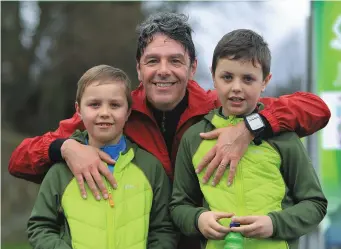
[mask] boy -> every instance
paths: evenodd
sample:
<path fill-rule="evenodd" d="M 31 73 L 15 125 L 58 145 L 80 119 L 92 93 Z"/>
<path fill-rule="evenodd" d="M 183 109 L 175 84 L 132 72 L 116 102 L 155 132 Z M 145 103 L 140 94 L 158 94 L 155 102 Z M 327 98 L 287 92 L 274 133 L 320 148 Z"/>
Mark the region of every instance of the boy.
<path fill-rule="evenodd" d="M 326 212 L 327 202 L 323 194 L 317 177 L 311 162 L 301 142 L 295 133 L 283 133 L 276 137 L 263 141 L 257 146 L 252 142 L 240 162 L 233 185 L 229 187 L 220 182 L 216 187 L 202 184 L 203 173 L 195 174 L 197 166 L 203 155 L 215 145 L 216 140 L 202 140 L 198 134 L 229 125 L 235 125 L 243 120 L 244 116 L 261 110 L 263 106 L 256 102 L 271 79 L 270 69 L 271 55 L 267 44 L 262 37 L 250 30 L 235 30 L 225 35 L 218 43 L 214 51 L 211 71 L 214 82 L 222 107 L 211 112 L 205 116 L 204 120 L 191 127 L 184 135 L 180 145 L 176 161 L 174 186 L 170 207 L 173 220 L 183 233 L 189 236 L 202 235 L 207 239 L 202 241 L 202 248 L 224 248 L 224 238 L 229 231 L 241 232 L 244 236 L 244 249 L 283 249 L 287 248 L 298 249 L 298 238 L 314 229 L 323 218 Z M 241 227 L 228 229 L 232 215 L 240 216 L 232 220 L 241 223 Z M 199 205 L 204 203 L 203 208 Z"/>
<path fill-rule="evenodd" d="M 86 128 L 84 132 L 77 131 L 73 134 L 73 138 L 107 152 L 117 163 L 113 166 L 108 166 L 121 186 L 114 191 L 110 188 L 110 184 L 106 182 L 109 192 L 109 200 L 97 200 L 91 195 L 85 201 L 79 194 L 79 189 L 76 180 L 67 166 L 63 163 L 57 164 L 50 169 L 43 181 L 33 210 L 28 222 L 28 234 L 31 245 L 35 248 L 74 248 L 78 249 L 87 248 L 116 249 L 141 248 L 175 248 L 176 244 L 168 209 L 170 190 L 169 181 L 160 162 L 153 156 L 128 140 L 123 134 L 123 129 L 131 110 L 130 82 L 128 77 L 122 70 L 104 65 L 100 65 L 90 69 L 79 79 L 75 106 L 78 114 L 82 119 Z"/>

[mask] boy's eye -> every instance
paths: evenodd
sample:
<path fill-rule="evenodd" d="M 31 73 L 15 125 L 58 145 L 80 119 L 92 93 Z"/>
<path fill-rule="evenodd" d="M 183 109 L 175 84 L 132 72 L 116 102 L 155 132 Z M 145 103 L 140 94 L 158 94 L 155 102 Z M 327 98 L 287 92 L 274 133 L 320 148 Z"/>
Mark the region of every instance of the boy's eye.
<path fill-rule="evenodd" d="M 116 103 L 112 103 L 111 106 L 113 108 L 119 108 L 120 106 L 120 104 Z"/>
<path fill-rule="evenodd" d="M 101 105 L 98 103 L 90 103 L 89 106 L 94 107 L 99 107 Z"/>
<path fill-rule="evenodd" d="M 222 78 L 223 80 L 228 81 L 232 80 L 232 75 L 223 75 Z"/>
<path fill-rule="evenodd" d="M 244 81 L 248 83 L 251 83 L 254 79 L 250 76 L 244 76 Z"/>

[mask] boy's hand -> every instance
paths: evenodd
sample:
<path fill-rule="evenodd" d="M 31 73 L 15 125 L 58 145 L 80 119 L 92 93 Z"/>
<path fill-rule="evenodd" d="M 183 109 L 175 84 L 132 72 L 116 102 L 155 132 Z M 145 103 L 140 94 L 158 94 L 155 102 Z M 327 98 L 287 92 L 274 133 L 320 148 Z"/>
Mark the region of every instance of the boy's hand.
<path fill-rule="evenodd" d="M 234 222 L 240 222 L 241 227 L 233 227 L 229 229 L 234 232 L 238 232 L 242 233 L 245 237 L 266 238 L 269 238 L 273 233 L 273 225 L 272 221 L 270 217 L 265 215 L 266 216 L 253 216 L 235 217 L 231 220 Z"/>
<path fill-rule="evenodd" d="M 99 200 L 101 199 L 98 188 L 99 188 L 101 192 L 104 199 L 108 199 L 108 193 L 106 188 L 103 182 L 101 175 L 105 176 L 110 183 L 114 189 L 117 188 L 117 183 L 113 176 L 113 175 L 103 161 L 107 162 L 109 164 L 115 164 L 115 162 L 109 155 L 98 149 L 87 145 L 83 145 L 76 141 L 72 139 L 67 139 L 63 144 L 61 148 L 61 153 L 67 164 L 77 180 L 81 193 L 83 198 L 87 198 L 87 195 L 84 184 L 84 178 L 96 199 Z"/>
<path fill-rule="evenodd" d="M 214 187 L 219 182 L 223 175 L 228 165 L 230 168 L 227 185 L 231 185 L 236 172 L 237 166 L 240 160 L 247 150 L 250 143 L 254 138 L 250 132 L 246 127 L 244 122 L 241 122 L 236 125 L 217 129 L 210 132 L 204 133 L 200 133 L 200 136 L 204 139 L 214 139 L 218 138 L 216 145 L 205 155 L 199 164 L 196 172 L 199 173 L 207 166 L 207 169 L 203 178 L 203 182 L 205 183 L 209 180 L 213 173 L 215 169 L 217 169 L 212 184 Z"/>
<path fill-rule="evenodd" d="M 201 214 L 198 219 L 198 228 L 205 238 L 210 239 L 219 240 L 224 238 L 229 231 L 229 228 L 223 226 L 217 221 L 223 218 L 231 218 L 234 214 L 219 212 L 208 211 Z"/>

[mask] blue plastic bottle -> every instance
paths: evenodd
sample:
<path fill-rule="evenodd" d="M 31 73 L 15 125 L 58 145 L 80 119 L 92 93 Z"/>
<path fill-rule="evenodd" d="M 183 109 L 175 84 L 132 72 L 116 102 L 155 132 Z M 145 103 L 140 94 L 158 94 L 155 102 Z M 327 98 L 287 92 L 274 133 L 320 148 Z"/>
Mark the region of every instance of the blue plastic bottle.
<path fill-rule="evenodd" d="M 225 238 L 225 242 L 224 249 L 243 249 L 243 245 L 244 239 L 243 235 L 240 233 L 233 232 L 229 232 Z M 231 222 L 230 225 L 230 227 L 240 227 L 240 223 L 236 222 Z"/>

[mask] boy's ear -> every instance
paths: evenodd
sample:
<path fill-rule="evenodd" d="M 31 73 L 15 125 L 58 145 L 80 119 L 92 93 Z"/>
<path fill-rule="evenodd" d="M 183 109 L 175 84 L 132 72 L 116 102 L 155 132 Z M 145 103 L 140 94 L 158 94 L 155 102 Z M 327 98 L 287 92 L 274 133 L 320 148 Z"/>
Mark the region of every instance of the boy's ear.
<path fill-rule="evenodd" d="M 76 112 L 80 117 L 81 119 L 80 107 L 78 103 L 79 102 L 75 102 L 75 108 Z"/>
<path fill-rule="evenodd" d="M 211 73 L 212 80 L 214 84 L 215 89 L 216 87 L 216 83 L 214 79 L 214 74 L 212 70 L 212 67 L 209 67 L 209 69 Z"/>
<path fill-rule="evenodd" d="M 267 77 L 264 79 L 263 84 L 262 92 L 266 91 L 265 90 L 265 89 L 270 82 L 271 78 L 272 78 L 272 74 L 270 72 Z"/>
<path fill-rule="evenodd" d="M 128 119 L 131 114 L 132 108 L 129 108 L 128 112 L 127 113 L 126 121 L 127 123 Z"/>

